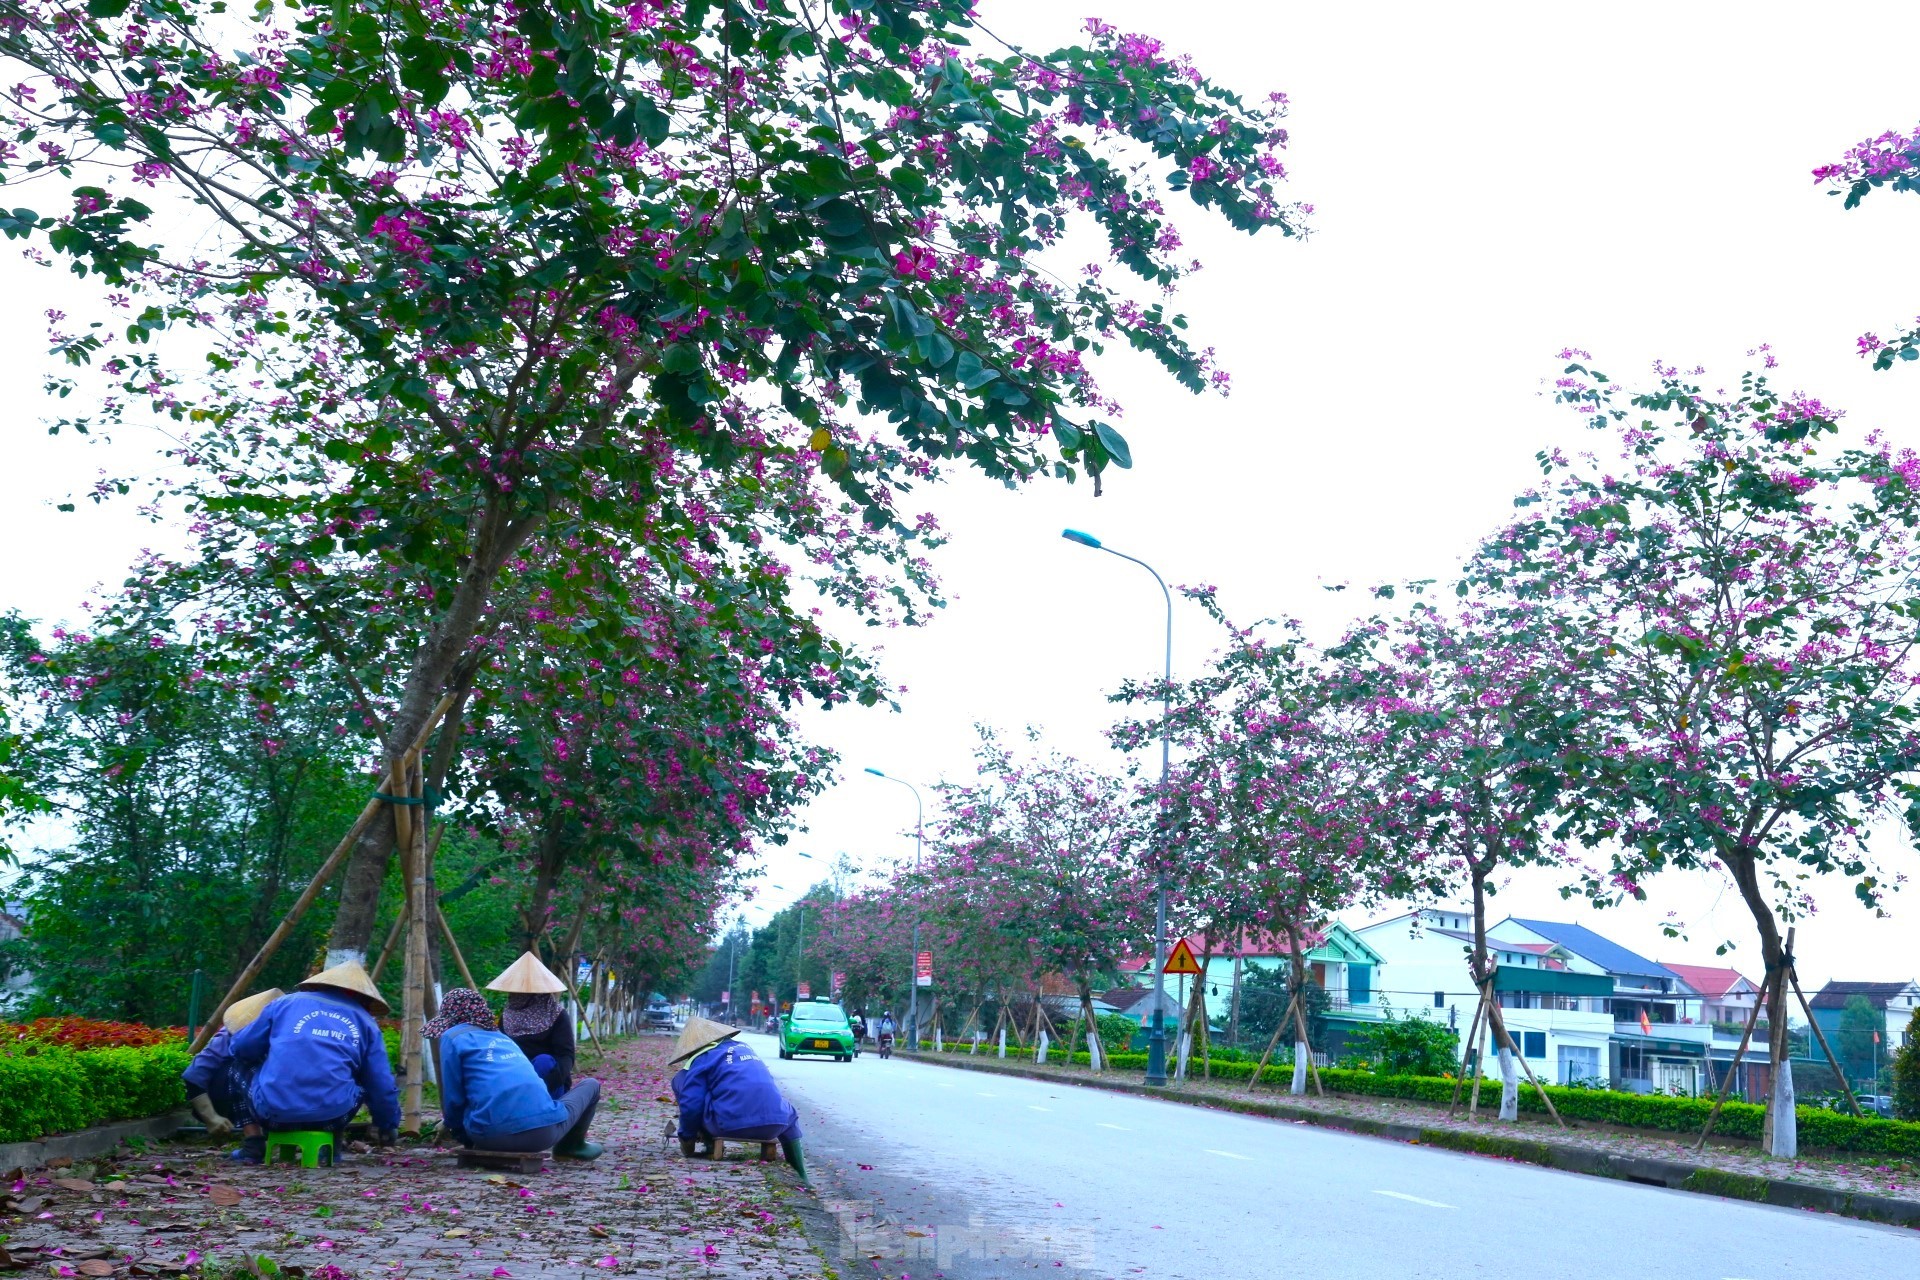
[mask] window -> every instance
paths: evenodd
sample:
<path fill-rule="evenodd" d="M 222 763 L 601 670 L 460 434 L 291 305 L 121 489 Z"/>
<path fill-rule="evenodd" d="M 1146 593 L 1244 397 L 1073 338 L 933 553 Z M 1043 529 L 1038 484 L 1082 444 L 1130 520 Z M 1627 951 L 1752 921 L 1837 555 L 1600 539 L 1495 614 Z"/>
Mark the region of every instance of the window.
<path fill-rule="evenodd" d="M 1348 967 L 1349 1000 L 1356 1005 L 1370 1002 L 1370 967 L 1365 965 L 1350 965 Z"/>
<path fill-rule="evenodd" d="M 1433 997 L 1433 1004 L 1435 1008 L 1441 1008 L 1445 1007 L 1445 991 L 1435 991 Z"/>
<path fill-rule="evenodd" d="M 1543 1059 L 1546 1055 L 1546 1034 L 1542 1031 L 1525 1031 L 1522 1035 L 1522 1047 L 1524 1056 L 1530 1059 Z"/>

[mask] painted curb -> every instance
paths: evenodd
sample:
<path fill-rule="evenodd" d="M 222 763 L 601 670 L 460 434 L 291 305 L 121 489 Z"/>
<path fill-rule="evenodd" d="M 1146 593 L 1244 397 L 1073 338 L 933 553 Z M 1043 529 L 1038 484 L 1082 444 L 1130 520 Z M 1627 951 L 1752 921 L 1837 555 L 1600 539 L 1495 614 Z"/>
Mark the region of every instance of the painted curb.
<path fill-rule="evenodd" d="M 130 1139 L 161 1140 L 172 1136 L 192 1118 L 190 1111 L 180 1110 L 138 1120 L 117 1122 L 35 1141 L 0 1144 L 0 1171 L 22 1168 L 29 1169 L 44 1165 L 49 1160 L 63 1157 L 78 1160 L 108 1152 Z"/>
<path fill-rule="evenodd" d="M 1685 1162 L 1615 1154 L 1529 1137 L 1509 1137 L 1327 1113 L 1315 1109 L 1250 1098 L 1187 1095 L 1122 1080 L 1074 1078 L 1001 1061 L 956 1060 L 949 1055 L 912 1054 L 909 1061 L 1134 1095 L 1177 1104 L 1299 1122 L 1384 1139 L 1508 1159 L 1571 1172 L 1779 1206 L 1825 1212 L 1892 1225 L 1920 1229 L 1920 1202 L 1730 1172 Z"/>

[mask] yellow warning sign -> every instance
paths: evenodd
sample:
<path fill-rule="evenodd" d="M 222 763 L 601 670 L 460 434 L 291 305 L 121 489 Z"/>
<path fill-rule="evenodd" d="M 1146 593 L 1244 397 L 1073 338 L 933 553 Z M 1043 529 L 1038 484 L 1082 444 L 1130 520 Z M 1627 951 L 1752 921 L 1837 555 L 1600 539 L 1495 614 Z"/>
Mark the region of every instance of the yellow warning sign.
<path fill-rule="evenodd" d="M 1186 939 L 1179 939 L 1168 956 L 1162 972 L 1169 975 L 1199 975 L 1203 972 Z"/>

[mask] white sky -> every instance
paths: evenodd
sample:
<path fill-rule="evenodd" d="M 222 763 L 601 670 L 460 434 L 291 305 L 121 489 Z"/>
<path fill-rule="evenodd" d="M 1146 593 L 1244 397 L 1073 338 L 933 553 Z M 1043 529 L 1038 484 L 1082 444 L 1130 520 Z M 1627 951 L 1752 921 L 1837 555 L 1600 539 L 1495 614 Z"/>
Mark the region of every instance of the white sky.
<path fill-rule="evenodd" d="M 1185 239 L 1208 267 L 1183 293 L 1185 309 L 1236 379 L 1231 399 L 1195 398 L 1130 361 L 1099 370 L 1123 400 L 1135 464 L 1094 500 L 1089 486 L 1044 485 L 1016 495 L 967 480 L 928 499 L 955 539 L 940 561 L 953 606 L 921 632 L 884 632 L 886 669 L 906 690 L 901 714 L 845 709 L 811 719 L 810 728 L 845 757 L 846 777 L 810 808 L 809 863 L 776 849 L 752 917 L 797 895 L 842 850 L 870 866 L 911 851 L 912 797 L 859 771 L 869 764 L 922 784 L 970 773 L 971 723 L 1044 726 L 1064 749 L 1099 756 L 1113 686 L 1157 669 L 1162 605 L 1143 570 L 1059 539 L 1069 524 L 1152 562 L 1171 583 L 1213 582 L 1237 618 L 1296 613 L 1329 637 L 1366 601 L 1320 587 L 1446 575 L 1534 477 L 1537 449 L 1581 437 L 1568 415 L 1540 396 L 1562 345 L 1585 346 L 1614 378 L 1642 381 L 1656 358 L 1736 380 L 1750 348 L 1769 341 L 1781 363 L 1774 380 L 1849 410 L 1848 426 L 1919 447 L 1920 365 L 1874 375 L 1852 352 L 1861 331 L 1893 332 L 1920 308 L 1920 199 L 1882 194 L 1847 214 L 1808 175 L 1861 137 L 1920 120 L 1910 52 L 1920 45 L 1920 9 L 1909 4 L 1437 5 L 981 0 L 982 19 L 1002 35 L 1041 51 L 1066 41 L 1088 11 L 1192 54 L 1206 73 L 1256 99 L 1275 87 L 1292 96 L 1291 196 L 1318 206 L 1309 242 L 1236 236 L 1197 214 L 1180 218 Z M 63 280 L 7 255 L 0 262 L 4 402 L 16 406 L 0 488 L 0 603 L 46 619 L 72 618 L 91 583 L 115 580 L 138 546 L 164 538 L 122 505 L 61 516 L 50 505 L 87 483 L 100 461 L 83 446 L 43 435 L 41 309 L 57 303 Z M 1739 944 L 1732 963 L 1756 970 L 1750 926 L 1735 896 L 1702 877 L 1671 876 L 1650 886 L 1651 904 L 1596 915 L 1541 877 L 1521 878 L 1498 899 L 1499 912 L 1578 920 L 1658 959 L 1709 964 L 1719 941 Z M 1800 927 L 1804 977 L 1905 978 L 1920 975 L 1920 886 L 1894 898 L 1891 919 L 1873 920 L 1838 881 L 1822 890 L 1823 913 Z M 1176 613 L 1175 677 L 1195 671 L 1216 643 L 1196 610 Z M 1655 923 L 1671 909 L 1691 926 L 1688 943 L 1661 940 Z M 1894 841 L 1882 857 L 1887 870 L 1913 870 L 1920 858 Z"/>

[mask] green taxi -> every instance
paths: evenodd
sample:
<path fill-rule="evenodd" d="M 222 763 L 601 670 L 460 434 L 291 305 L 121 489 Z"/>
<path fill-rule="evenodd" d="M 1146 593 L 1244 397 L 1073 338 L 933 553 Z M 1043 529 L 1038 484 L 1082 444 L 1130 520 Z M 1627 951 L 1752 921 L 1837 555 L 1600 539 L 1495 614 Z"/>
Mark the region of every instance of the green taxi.
<path fill-rule="evenodd" d="M 796 1002 L 780 1021 L 779 1058 L 792 1059 L 802 1055 L 824 1055 L 839 1061 L 852 1061 L 857 1053 L 856 1041 L 847 1015 L 839 1005 L 830 1002 L 809 1000 Z"/>

